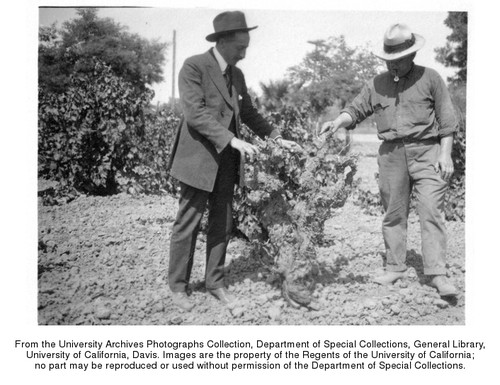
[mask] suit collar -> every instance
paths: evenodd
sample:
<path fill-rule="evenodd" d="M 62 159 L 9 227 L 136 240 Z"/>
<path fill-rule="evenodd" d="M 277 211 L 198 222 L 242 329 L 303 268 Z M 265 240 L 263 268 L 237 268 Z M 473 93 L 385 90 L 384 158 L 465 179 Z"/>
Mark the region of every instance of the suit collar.
<path fill-rule="evenodd" d="M 208 73 L 213 82 L 228 104 L 232 106 L 232 100 L 230 96 L 222 73 L 218 62 L 213 51 L 214 47 L 207 52 L 207 65 Z"/>
<path fill-rule="evenodd" d="M 212 52 L 218 63 L 222 73 L 225 73 L 228 64 L 218 50 L 217 47 L 214 47 L 211 52 Z"/>

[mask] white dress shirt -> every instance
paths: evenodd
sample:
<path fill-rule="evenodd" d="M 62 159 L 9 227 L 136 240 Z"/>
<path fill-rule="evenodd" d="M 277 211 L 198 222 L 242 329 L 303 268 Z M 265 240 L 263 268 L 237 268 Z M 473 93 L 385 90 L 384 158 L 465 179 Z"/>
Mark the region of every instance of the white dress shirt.
<path fill-rule="evenodd" d="M 214 47 L 213 52 L 216 59 L 220 67 L 222 73 L 225 74 L 226 69 L 228 65 L 228 64 L 219 52 L 217 48 L 218 47 Z"/>

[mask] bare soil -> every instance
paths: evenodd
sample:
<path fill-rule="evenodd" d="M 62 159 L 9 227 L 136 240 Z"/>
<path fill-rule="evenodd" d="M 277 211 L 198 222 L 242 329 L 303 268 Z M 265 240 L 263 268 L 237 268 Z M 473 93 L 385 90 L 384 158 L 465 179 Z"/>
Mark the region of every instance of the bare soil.
<path fill-rule="evenodd" d="M 244 240 L 236 238 L 230 242 L 226 264 L 228 288 L 238 297 L 237 305 L 227 309 L 206 293 L 203 282 L 205 241 L 201 234 L 198 240 L 191 283 L 192 297 L 197 306 L 190 312 L 183 312 L 172 305 L 166 279 L 170 233 L 177 208 L 177 200 L 169 196 L 135 196 L 121 194 L 108 197 L 80 197 L 69 203 L 58 206 L 39 206 L 38 303 L 39 324 L 60 324 L 83 325 L 97 324 L 120 325 L 172 324 L 219 325 L 319 324 L 336 325 L 408 325 L 415 324 L 438 325 L 465 324 L 465 245 L 464 222 L 448 222 L 449 242 L 448 260 L 449 276 L 461 293 L 455 300 L 443 300 L 434 289 L 426 285 L 422 270 L 418 219 L 414 213 L 410 215 L 407 259 L 409 267 L 406 278 L 389 287 L 380 286 L 372 282 L 372 278 L 383 270 L 384 245 L 381 233 L 381 215 L 367 215 L 352 198 L 327 222 L 324 235 L 325 245 L 319 249 L 320 272 L 313 295 L 313 306 L 294 309 L 283 299 L 278 282 L 260 263 L 249 256 L 249 246 Z M 360 153 L 358 173 L 360 188 L 376 192 L 376 141 L 355 143 L 352 150 Z"/>

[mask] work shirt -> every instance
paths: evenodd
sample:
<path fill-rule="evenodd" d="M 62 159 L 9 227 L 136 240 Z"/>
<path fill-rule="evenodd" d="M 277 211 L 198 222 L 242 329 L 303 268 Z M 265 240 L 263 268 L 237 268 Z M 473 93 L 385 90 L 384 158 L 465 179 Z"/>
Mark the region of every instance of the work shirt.
<path fill-rule="evenodd" d="M 375 77 L 364 86 L 362 90 L 348 106 L 341 111 L 350 114 L 354 123 L 347 129 L 351 129 L 373 113 L 377 128 L 379 139 L 386 141 L 402 139 L 410 141 L 419 141 L 440 138 L 454 133 L 458 128 L 458 123 L 450 96 L 444 81 L 435 70 L 414 64 L 411 70 L 396 83 L 389 71 Z"/>

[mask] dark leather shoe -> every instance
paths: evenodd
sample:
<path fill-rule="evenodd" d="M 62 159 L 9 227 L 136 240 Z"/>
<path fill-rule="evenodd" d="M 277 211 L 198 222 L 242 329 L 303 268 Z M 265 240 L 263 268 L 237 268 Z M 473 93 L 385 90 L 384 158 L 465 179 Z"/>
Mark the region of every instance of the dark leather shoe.
<path fill-rule="evenodd" d="M 226 288 L 219 288 L 215 289 L 208 289 L 208 292 L 220 301 L 225 305 L 230 305 L 236 302 L 236 297 L 231 294 Z"/>
<path fill-rule="evenodd" d="M 194 303 L 191 301 L 186 292 L 172 292 L 171 297 L 172 295 L 172 300 L 174 304 L 183 310 L 187 311 L 191 311 L 194 307 Z"/>

